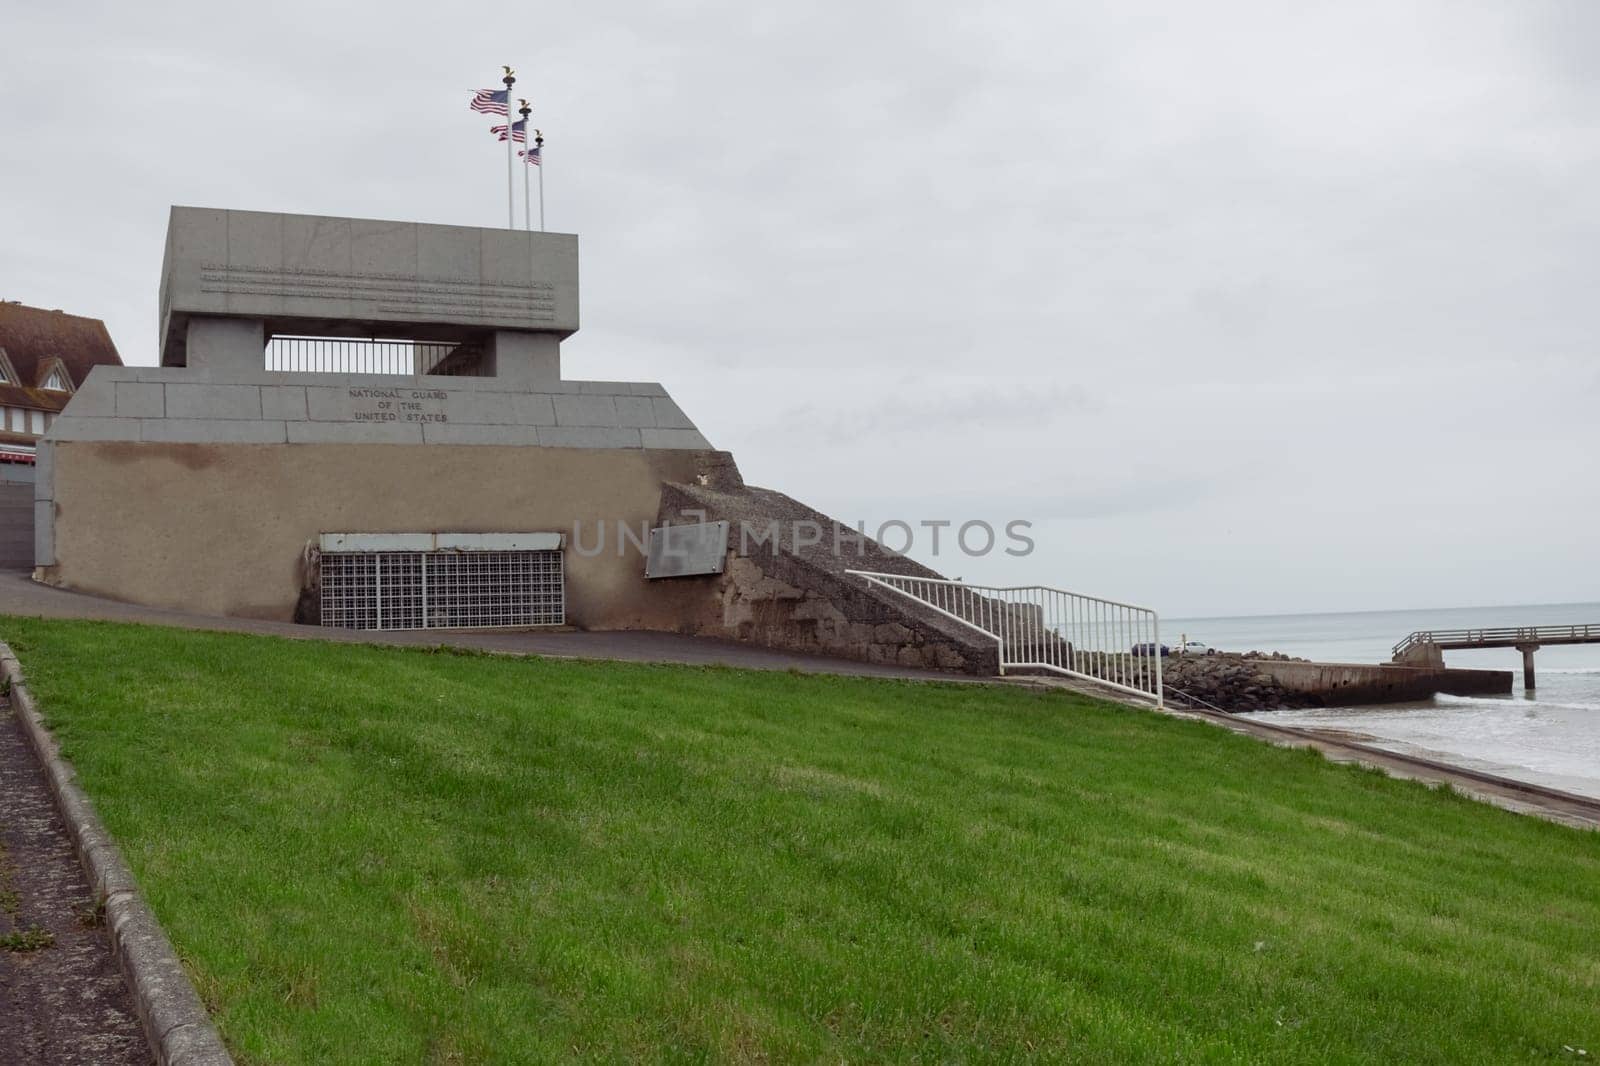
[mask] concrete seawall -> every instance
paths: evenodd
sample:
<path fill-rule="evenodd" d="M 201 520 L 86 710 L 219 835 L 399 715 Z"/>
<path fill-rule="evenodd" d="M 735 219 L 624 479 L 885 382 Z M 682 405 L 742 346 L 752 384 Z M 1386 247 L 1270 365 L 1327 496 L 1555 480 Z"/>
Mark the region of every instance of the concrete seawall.
<path fill-rule="evenodd" d="M 1401 702 L 1426 699 L 1439 692 L 1455 695 L 1508 695 L 1512 691 L 1513 675 L 1512 671 L 1418 667 L 1389 664 L 1347 664 L 1257 659 L 1248 661 L 1253 668 L 1269 675 L 1278 686 L 1289 692 L 1299 693 L 1330 706 Z"/>

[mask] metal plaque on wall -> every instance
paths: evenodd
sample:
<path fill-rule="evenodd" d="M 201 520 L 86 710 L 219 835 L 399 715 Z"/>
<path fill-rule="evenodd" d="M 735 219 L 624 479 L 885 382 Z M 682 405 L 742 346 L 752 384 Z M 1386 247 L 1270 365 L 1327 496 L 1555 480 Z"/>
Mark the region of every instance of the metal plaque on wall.
<path fill-rule="evenodd" d="M 729 525 L 727 521 L 709 523 L 664 526 L 652 529 L 649 538 L 645 575 L 648 579 L 719 574 L 725 570 Z"/>

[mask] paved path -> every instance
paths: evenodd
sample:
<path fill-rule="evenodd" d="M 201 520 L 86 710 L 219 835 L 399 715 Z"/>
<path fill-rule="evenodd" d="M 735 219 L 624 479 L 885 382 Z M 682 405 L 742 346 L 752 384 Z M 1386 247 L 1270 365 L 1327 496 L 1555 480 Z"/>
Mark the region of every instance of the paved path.
<path fill-rule="evenodd" d="M 448 646 L 504 653 L 587 659 L 730 666 L 749 669 L 794 670 L 810 673 L 954 681 L 977 679 L 938 672 L 877 665 L 823 656 L 773 650 L 729 640 L 661 633 L 550 631 L 438 631 L 380 632 L 348 630 L 197 614 L 125 603 L 37 584 L 25 571 L 0 571 L 0 615 L 94 619 L 338 642 L 408 646 Z"/>
<path fill-rule="evenodd" d="M 126 1066 L 154 1061 L 136 1016 L 130 993 L 111 955 L 106 929 L 94 923 L 93 896 L 43 774 L 9 704 L 0 702 L 0 936 L 47 933 L 49 944 L 22 952 L 0 943 L 0 1062 L 46 1066 Z"/>

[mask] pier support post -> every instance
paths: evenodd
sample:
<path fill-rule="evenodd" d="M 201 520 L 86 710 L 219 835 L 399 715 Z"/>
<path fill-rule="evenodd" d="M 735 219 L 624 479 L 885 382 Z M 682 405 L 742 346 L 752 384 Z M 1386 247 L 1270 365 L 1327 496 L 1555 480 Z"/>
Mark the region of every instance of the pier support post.
<path fill-rule="evenodd" d="M 1533 644 L 1517 645 L 1518 650 L 1522 652 L 1523 660 L 1524 685 L 1525 691 L 1533 691 L 1535 687 L 1534 653 L 1538 650 L 1539 645 Z"/>

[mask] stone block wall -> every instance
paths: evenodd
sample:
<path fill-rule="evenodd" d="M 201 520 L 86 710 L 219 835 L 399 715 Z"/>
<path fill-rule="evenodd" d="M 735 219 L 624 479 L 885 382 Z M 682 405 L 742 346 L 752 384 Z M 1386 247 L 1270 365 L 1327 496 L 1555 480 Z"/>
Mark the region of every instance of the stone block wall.
<path fill-rule="evenodd" d="M 660 384 L 647 382 L 562 381 L 535 385 L 491 377 L 388 377 L 343 374 L 211 371 L 194 368 L 96 367 L 46 437 L 48 441 L 147 441 L 165 443 L 281 443 L 468 444 L 595 448 L 710 449 L 705 438 Z"/>

